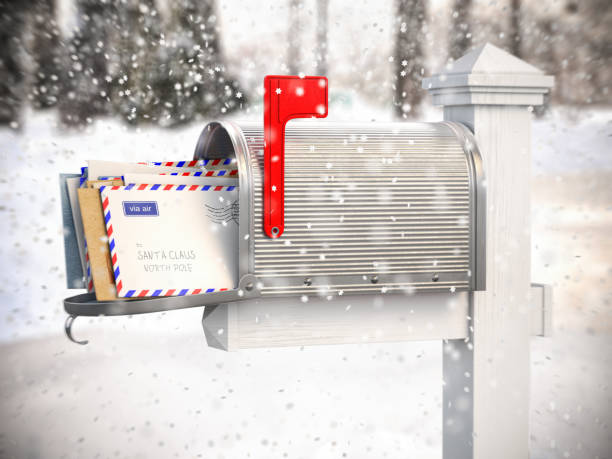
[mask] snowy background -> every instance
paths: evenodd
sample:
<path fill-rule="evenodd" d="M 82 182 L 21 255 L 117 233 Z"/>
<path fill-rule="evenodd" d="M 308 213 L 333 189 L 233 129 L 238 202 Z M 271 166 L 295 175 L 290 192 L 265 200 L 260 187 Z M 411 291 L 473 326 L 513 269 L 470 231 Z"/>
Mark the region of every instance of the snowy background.
<path fill-rule="evenodd" d="M 51 108 L 39 111 L 41 86 L 36 84 L 33 18 L 26 19 L 15 49 L 23 65 L 14 90 L 0 81 L 0 118 L 0 235 L 0 457 L 36 457 L 371 458 L 441 458 L 441 342 L 428 342 L 311 347 L 224 353 L 206 346 L 201 327 L 201 308 L 133 317 L 76 319 L 75 336 L 91 340 L 88 346 L 71 345 L 63 336 L 63 298 L 76 293 L 65 289 L 58 172 L 77 172 L 89 157 L 130 161 L 190 158 L 204 121 L 222 116 L 237 119 L 261 117 L 258 88 L 265 73 L 313 72 L 322 65 L 316 41 L 318 2 L 201 2 L 213 6 L 219 50 L 200 65 L 222 66 L 224 74 L 231 75 L 233 88 L 206 106 L 188 102 L 203 98 L 180 87 L 159 121 L 131 116 L 131 107 L 147 107 L 157 114 L 157 103 L 110 92 L 110 106 L 82 118 L 79 106 L 50 103 Z M 579 47 L 558 45 L 581 29 L 610 46 L 589 8 L 600 8 L 598 16 L 610 18 L 606 2 L 522 2 L 521 49 L 526 60 L 558 76 L 550 108 L 533 122 L 532 279 L 554 285 L 554 336 L 532 339 L 531 453 L 533 458 L 612 458 L 612 239 L 612 106 L 607 87 L 609 59 L 586 47 L 584 36 Z M 349 121 L 403 119 L 419 113 L 419 119 L 438 121 L 442 113 L 409 93 L 397 100 L 396 43 L 398 5 L 418 3 L 428 6 L 420 32 L 423 47 L 416 78 L 434 72 L 448 60 L 455 30 L 473 35 L 473 45 L 489 40 L 512 51 L 510 11 L 514 2 L 345 2 L 330 0 L 329 4 L 327 73 L 330 79 L 330 118 Z M 66 45 L 81 22 L 74 2 L 64 0 L 55 4 L 60 43 Z M 469 26 L 453 25 L 453 11 L 461 12 L 471 10 Z M 287 42 L 290 21 L 297 21 L 298 45 Z M 169 17 L 174 6 L 159 1 L 160 15 Z M 300 51 L 297 61 L 288 58 L 288 45 Z M 545 43 L 549 52 L 534 49 Z M 11 8 L 2 9 L 3 21 Z"/>

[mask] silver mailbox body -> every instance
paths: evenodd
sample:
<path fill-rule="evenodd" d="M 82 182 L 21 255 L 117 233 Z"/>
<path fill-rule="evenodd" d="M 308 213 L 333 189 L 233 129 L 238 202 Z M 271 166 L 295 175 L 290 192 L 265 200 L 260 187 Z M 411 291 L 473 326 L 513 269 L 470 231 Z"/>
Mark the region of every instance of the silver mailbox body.
<path fill-rule="evenodd" d="M 71 320 L 76 316 L 121 315 L 164 311 L 204 305 L 213 305 L 263 297 L 285 297 L 304 298 L 314 295 L 330 298 L 334 295 L 484 290 L 485 286 L 485 188 L 481 158 L 472 134 L 464 125 L 453 123 L 398 123 L 336 124 L 315 120 L 290 122 L 286 129 L 285 152 L 285 232 L 279 239 L 271 239 L 263 234 L 262 198 L 263 190 L 263 129 L 261 123 L 212 122 L 205 127 L 198 141 L 195 159 L 235 158 L 239 172 L 238 286 L 232 290 L 195 295 L 98 302 L 93 294 L 82 294 L 64 300 L 65 311 L 70 315 L 65 327 L 69 337 Z"/>
<path fill-rule="evenodd" d="M 204 128 L 196 149 L 196 159 L 235 158 L 239 172 L 240 195 L 239 240 L 239 289 L 256 290 L 262 296 L 336 295 L 361 293 L 482 290 L 485 286 L 485 188 L 481 158 L 471 132 L 464 125 L 453 123 L 394 123 L 338 124 L 314 120 L 310 121 L 293 121 L 287 125 L 285 144 L 285 232 L 279 239 L 269 239 L 262 231 L 263 157 L 263 129 L 261 123 L 212 122 Z"/>

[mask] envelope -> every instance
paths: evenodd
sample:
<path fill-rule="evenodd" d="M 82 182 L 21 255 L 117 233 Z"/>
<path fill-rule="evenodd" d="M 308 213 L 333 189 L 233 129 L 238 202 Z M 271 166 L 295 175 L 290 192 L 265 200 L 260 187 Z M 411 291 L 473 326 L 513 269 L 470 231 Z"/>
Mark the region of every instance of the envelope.
<path fill-rule="evenodd" d="M 85 240 L 81 213 L 78 199 L 77 192 L 81 185 L 81 177 L 76 177 L 66 179 L 66 186 L 73 218 L 74 230 L 77 243 L 82 270 L 83 274 L 87 272 L 86 252 Z"/>
<path fill-rule="evenodd" d="M 121 178 L 111 177 L 113 178 L 106 178 L 98 180 L 89 180 L 85 182 L 85 186 L 88 188 L 98 189 L 103 186 L 121 186 L 125 184 Z"/>
<path fill-rule="evenodd" d="M 144 164 L 152 166 L 179 167 L 204 167 L 208 169 L 229 166 L 235 164 L 235 159 L 224 158 L 222 159 L 204 159 L 196 160 L 174 161 L 150 161 L 139 163 L 140 164 Z"/>
<path fill-rule="evenodd" d="M 82 259 L 79 245 L 76 234 L 75 221 L 73 217 L 73 211 L 74 207 L 70 199 L 67 182 L 68 179 L 75 179 L 79 180 L 79 174 L 60 174 L 60 192 L 62 215 L 64 246 L 64 252 L 66 268 L 66 286 L 70 289 L 76 289 L 85 288 L 83 259 Z"/>
<path fill-rule="evenodd" d="M 184 168 L 178 167 L 152 166 L 142 164 L 122 162 L 95 160 L 88 160 L 88 180 L 97 180 L 101 177 L 121 177 L 128 173 L 143 173 L 156 174 L 164 172 L 170 173 L 173 172 L 195 172 L 202 171 L 203 167 Z"/>
<path fill-rule="evenodd" d="M 88 248 L 85 240 L 85 258 L 86 262 L 85 283 L 85 287 L 86 289 L 89 293 L 94 292 L 94 286 L 92 272 L 91 265 Z"/>
<path fill-rule="evenodd" d="M 236 168 L 236 158 L 229 159 L 231 158 L 223 158 L 221 159 L 203 159 L 199 160 L 203 165 L 207 169 L 211 170 L 219 168 Z"/>
<path fill-rule="evenodd" d="M 88 175 L 88 169 L 85 165 L 85 167 L 81 167 L 81 173 L 79 183 L 79 188 L 84 186 L 85 182 L 87 181 Z"/>
<path fill-rule="evenodd" d="M 78 191 L 78 196 L 85 238 L 87 245 L 87 254 L 89 266 L 89 273 L 97 301 L 105 301 L 116 300 L 117 298 L 106 230 L 100 198 L 100 193 L 97 189 L 91 188 L 80 188 Z"/>
<path fill-rule="evenodd" d="M 238 282 L 238 195 L 236 186 L 228 186 L 155 184 L 106 187 L 100 189 L 117 293 L 122 298 L 166 296 L 178 296 L 214 292 L 237 288 Z"/>
<path fill-rule="evenodd" d="M 128 173 L 124 175 L 124 182 L 126 185 L 133 184 L 171 184 L 202 185 L 210 185 L 215 186 L 219 185 L 232 186 L 238 186 L 238 179 L 227 176 L 206 177 L 189 175 L 185 176 L 181 175 L 147 174 Z"/>
<path fill-rule="evenodd" d="M 238 177 L 238 169 L 218 169 L 216 170 L 205 170 L 193 172 L 163 172 L 159 175 L 185 176 L 204 177 Z"/>

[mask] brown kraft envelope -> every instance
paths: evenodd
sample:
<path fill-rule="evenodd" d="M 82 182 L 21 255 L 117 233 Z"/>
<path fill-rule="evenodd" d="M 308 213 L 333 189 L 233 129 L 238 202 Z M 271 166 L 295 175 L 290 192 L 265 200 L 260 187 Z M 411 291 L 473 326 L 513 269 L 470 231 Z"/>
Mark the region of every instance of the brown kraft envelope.
<path fill-rule="evenodd" d="M 103 211 L 100 196 L 100 190 L 92 188 L 82 188 L 77 190 L 83 223 L 84 232 L 88 250 L 91 272 L 96 298 L 99 301 L 117 300 L 116 289 L 109 249 L 106 228 L 103 216 Z"/>

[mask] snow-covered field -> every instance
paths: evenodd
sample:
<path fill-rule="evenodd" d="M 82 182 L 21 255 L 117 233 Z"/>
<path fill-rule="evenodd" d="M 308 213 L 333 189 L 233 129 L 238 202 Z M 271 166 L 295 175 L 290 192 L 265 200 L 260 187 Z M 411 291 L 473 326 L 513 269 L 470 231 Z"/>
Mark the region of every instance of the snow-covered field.
<path fill-rule="evenodd" d="M 52 114 L 31 114 L 20 131 L 0 129 L 0 258 L 0 303 L 0 457 L 53 457 L 356 458 L 439 458 L 441 454 L 441 344 L 437 342 L 351 345 L 225 353 L 206 347 L 200 323 L 201 309 L 132 317 L 77 319 L 74 334 L 91 342 L 86 346 L 71 345 L 62 335 L 64 316 L 61 300 L 74 292 L 65 289 L 57 173 L 77 171 L 86 159 L 95 157 L 130 161 L 146 159 L 185 159 L 190 157 L 202 124 L 194 124 L 179 130 L 130 130 L 113 121 L 100 121 L 83 133 L 63 133 L 55 127 Z M 532 378 L 531 449 L 533 458 L 612 458 L 612 402 L 610 393 L 612 346 L 612 244 L 609 233 L 612 228 L 612 111 L 559 109 L 534 123 L 533 234 L 532 278 L 555 285 L 553 338 L 532 338 Z M 357 101 L 330 111 L 340 118 L 388 120 L 388 113 L 367 109 Z M 439 111 L 429 109 L 426 117 L 440 120 Z"/>

